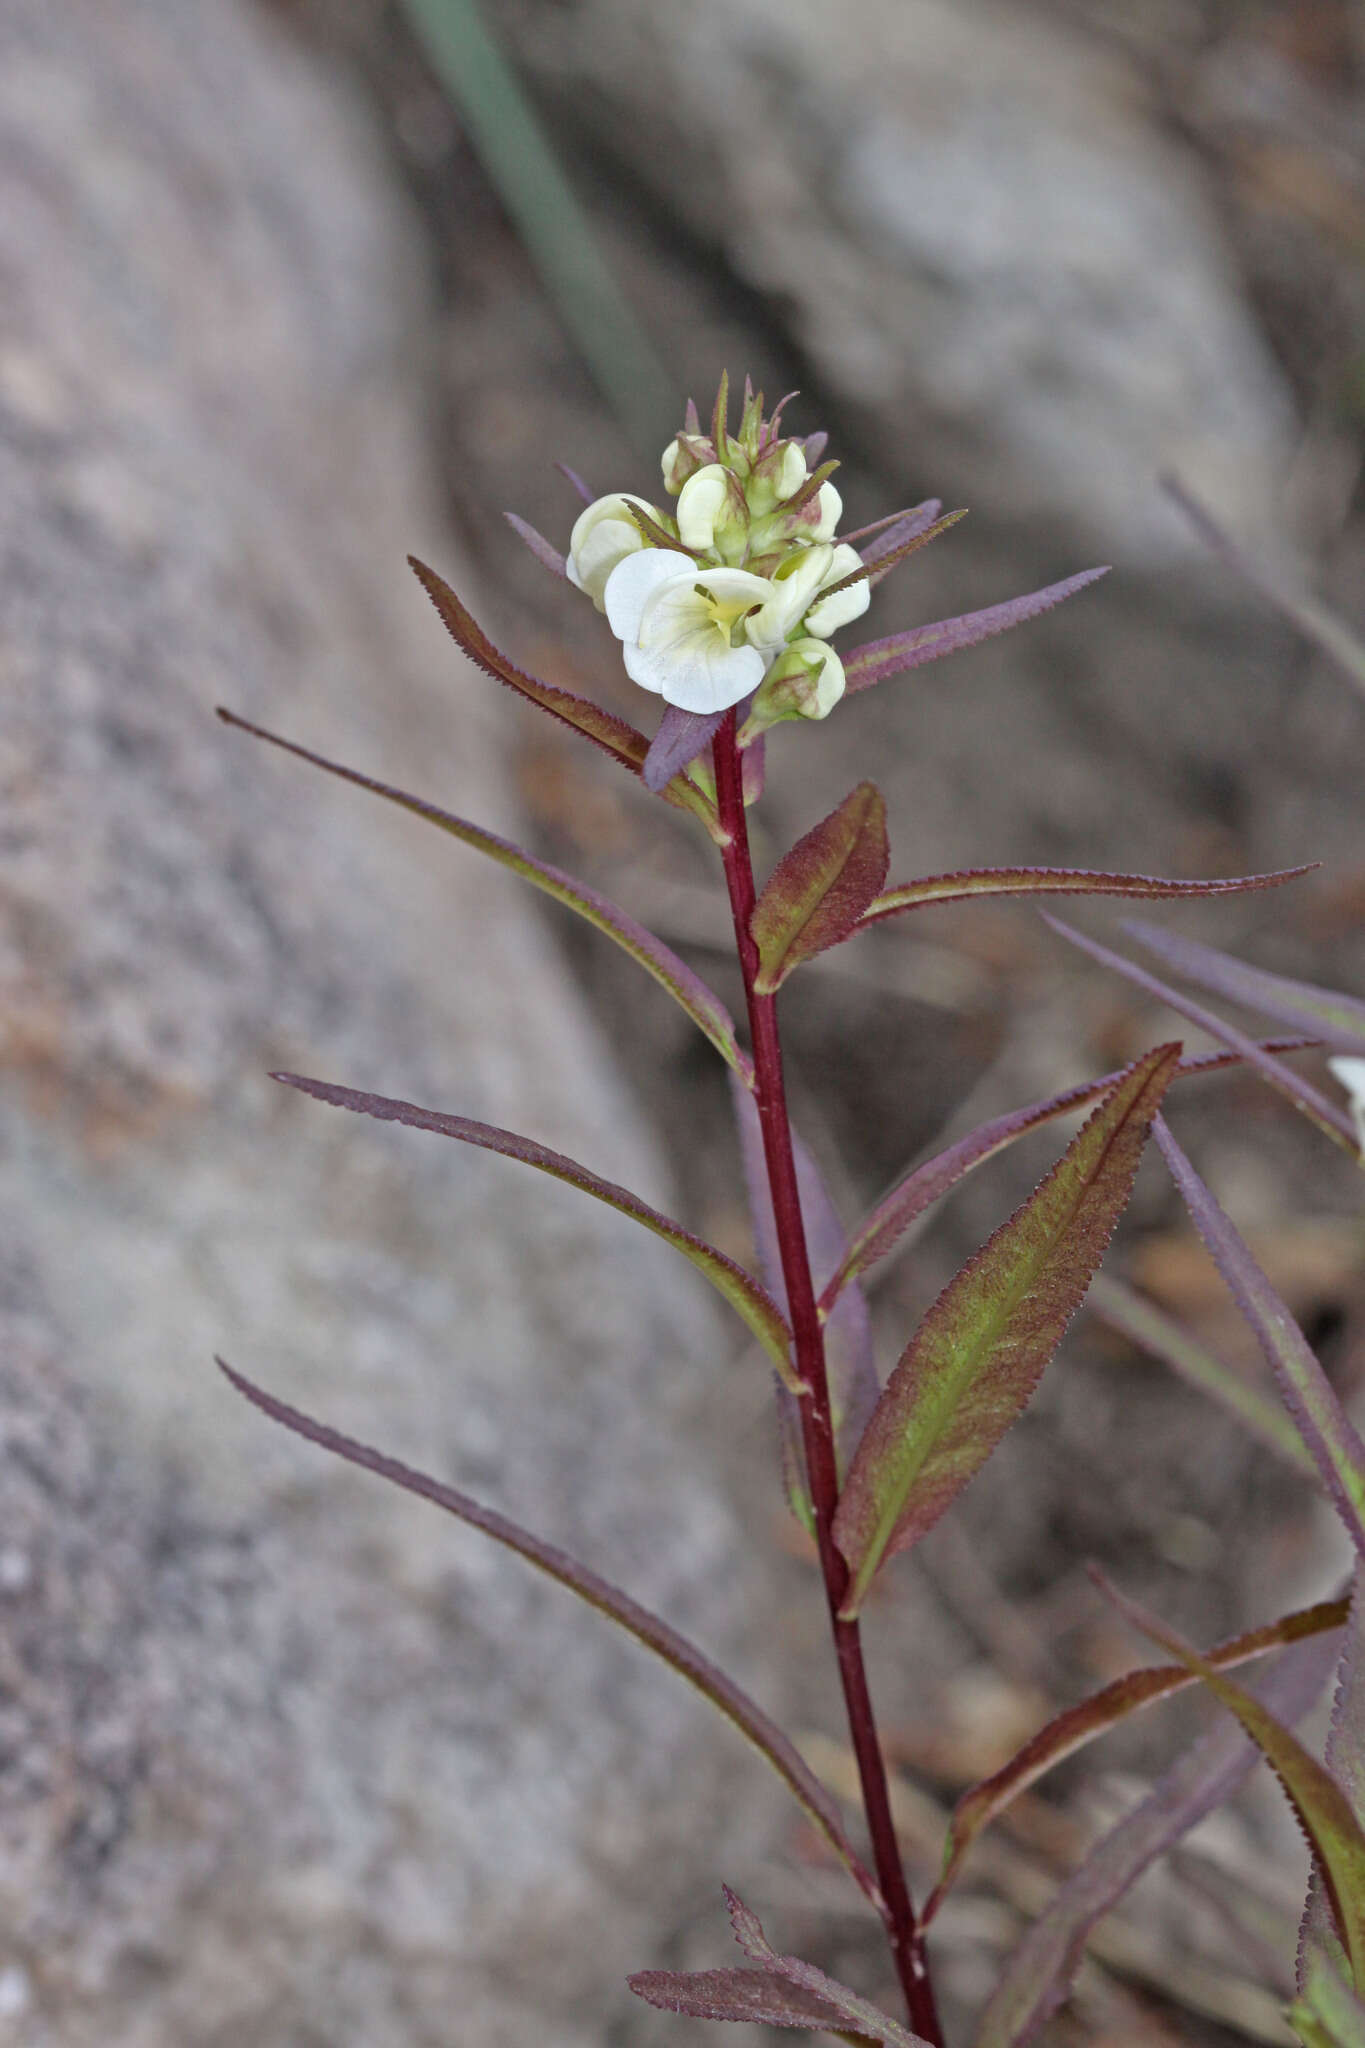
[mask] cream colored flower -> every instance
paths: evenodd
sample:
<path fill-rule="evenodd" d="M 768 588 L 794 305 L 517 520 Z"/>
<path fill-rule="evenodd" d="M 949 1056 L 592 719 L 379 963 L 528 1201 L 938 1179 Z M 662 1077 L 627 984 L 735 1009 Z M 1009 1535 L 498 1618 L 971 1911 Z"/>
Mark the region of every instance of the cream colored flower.
<path fill-rule="evenodd" d="M 683 710 L 705 713 L 726 710 L 758 688 L 766 666 L 764 655 L 743 636 L 745 616 L 770 598 L 773 589 L 768 579 L 731 567 L 700 569 L 688 554 L 652 547 L 621 560 L 608 578 L 604 607 L 610 626 L 622 643 L 625 668 L 635 682 Z"/>
<path fill-rule="evenodd" d="M 742 494 L 731 472 L 719 464 L 708 464 L 695 472 L 681 485 L 675 513 L 680 538 L 686 547 L 703 551 L 718 545 L 717 529 L 739 526 L 741 535 L 747 530 L 747 515 Z"/>
<path fill-rule="evenodd" d="M 827 544 L 822 543 L 794 550 L 775 570 L 770 581 L 772 596 L 746 620 L 746 633 L 751 643 L 761 649 L 770 661 L 800 623 L 822 586 L 828 581 L 836 551 Z"/>
<path fill-rule="evenodd" d="M 1348 1094 L 1362 1156 L 1362 1163 L 1365 1163 L 1365 1057 L 1338 1056 L 1328 1059 L 1329 1069 Z"/>
<path fill-rule="evenodd" d="M 631 494 L 613 493 L 593 501 L 580 514 L 572 530 L 566 568 L 568 579 L 574 586 L 592 597 L 597 610 L 604 611 L 604 588 L 612 572 L 623 559 L 649 545 L 629 514 L 628 506 L 636 506 L 657 520 L 662 516 L 647 501 Z"/>
<path fill-rule="evenodd" d="M 867 611 L 870 603 L 870 583 L 866 576 L 811 606 L 805 618 L 806 631 L 820 638 L 826 638 Z M 830 551 L 832 557 L 821 584 L 822 589 L 839 582 L 862 567 L 862 561 L 856 549 L 848 543 L 841 543 Z"/>

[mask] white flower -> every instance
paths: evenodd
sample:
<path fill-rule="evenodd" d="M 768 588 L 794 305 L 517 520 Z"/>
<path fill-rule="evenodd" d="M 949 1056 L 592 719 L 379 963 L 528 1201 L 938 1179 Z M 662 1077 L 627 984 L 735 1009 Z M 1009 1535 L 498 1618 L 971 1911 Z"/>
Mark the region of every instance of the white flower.
<path fill-rule="evenodd" d="M 841 658 L 821 639 L 801 638 L 792 643 L 773 671 L 774 698 L 788 701 L 802 717 L 817 719 L 826 718 L 844 694 L 846 681 Z"/>
<path fill-rule="evenodd" d="M 807 631 L 820 638 L 828 638 L 832 633 L 866 613 L 870 603 L 870 582 L 866 576 L 843 590 L 814 604 L 808 612 L 805 622 Z M 821 588 L 828 588 L 862 567 L 862 561 L 856 549 L 846 542 L 833 549 L 828 571 L 822 579 Z"/>
<path fill-rule="evenodd" d="M 719 464 L 708 464 L 695 472 L 682 484 L 676 508 L 676 519 L 680 538 L 686 547 L 704 551 L 715 545 L 716 527 L 721 522 L 728 506 L 733 517 L 736 508 L 732 501 L 733 484 L 730 472 Z M 742 498 L 738 509 L 742 512 Z"/>
<path fill-rule="evenodd" d="M 1350 1107 L 1355 1121 L 1362 1158 L 1365 1164 L 1365 1058 L 1346 1056 L 1331 1057 L 1327 1063 L 1330 1070 L 1346 1091 L 1350 1099 Z"/>
<path fill-rule="evenodd" d="M 648 502 L 632 494 L 614 493 L 595 500 L 580 514 L 572 530 L 566 568 L 568 579 L 575 587 L 591 596 L 598 611 L 604 610 L 604 590 L 611 573 L 623 559 L 649 545 L 626 509 L 632 504 L 656 519 L 661 515 Z"/>
<path fill-rule="evenodd" d="M 830 482 L 824 482 L 816 495 L 817 520 L 811 536 L 817 543 L 832 540 L 842 516 L 843 509 L 841 495 Z"/>
<path fill-rule="evenodd" d="M 836 551 L 824 543 L 793 551 L 778 565 L 771 579 L 771 597 L 746 620 L 746 632 L 751 643 L 763 650 L 769 660 L 786 642 L 827 580 Z"/>
<path fill-rule="evenodd" d="M 763 653 L 745 641 L 734 643 L 735 631 L 747 614 L 772 596 L 769 580 L 732 567 L 699 569 L 689 555 L 652 547 L 619 561 L 607 581 L 604 606 L 608 622 L 622 643 L 625 668 L 634 682 L 684 710 L 705 713 L 726 710 L 756 689 L 767 667 Z"/>

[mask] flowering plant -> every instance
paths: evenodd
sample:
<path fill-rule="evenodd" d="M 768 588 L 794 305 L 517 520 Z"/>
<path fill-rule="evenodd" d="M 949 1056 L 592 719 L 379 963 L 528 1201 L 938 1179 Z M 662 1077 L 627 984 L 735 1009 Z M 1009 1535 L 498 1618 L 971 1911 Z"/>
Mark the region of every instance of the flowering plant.
<path fill-rule="evenodd" d="M 1365 1450 L 1310 1351 L 1159 1115 L 1168 1089 L 1190 1074 L 1244 1060 L 1354 1148 L 1365 1136 L 1281 1057 L 1306 1040 L 1252 1041 L 1147 976 L 1144 982 L 1223 1040 L 1224 1050 L 1192 1059 L 1163 1043 L 1123 1068 L 986 1123 L 905 1174 L 858 1225 L 846 1232 L 788 1115 L 777 998 L 799 966 L 877 923 L 947 900 L 1068 894 L 1171 899 L 1269 887 L 1304 871 L 1204 881 L 1048 867 L 979 868 L 888 885 L 887 809 L 874 784 L 862 783 L 782 857 L 759 889 L 746 816 L 762 792 L 765 736 L 779 722 L 823 720 L 844 697 L 1021 623 L 1091 583 L 1098 569 L 988 608 L 834 652 L 830 636 L 863 615 L 881 578 L 954 523 L 932 500 L 838 539 L 842 508 L 819 433 L 795 439 L 748 386 L 734 434 L 723 379 L 707 432 L 693 406 L 662 460 L 670 512 L 633 493 L 585 499 L 565 557 L 520 519 L 511 522 L 540 559 L 605 614 L 630 678 L 665 704 L 652 738 L 612 712 L 527 674 L 494 645 L 435 571 L 412 564 L 454 638 L 477 665 L 577 733 L 703 827 L 719 854 L 744 990 L 746 1035 L 711 988 L 629 913 L 533 854 L 471 822 L 222 713 L 226 720 L 433 822 L 594 925 L 670 993 L 730 1069 L 752 1211 L 757 1270 L 750 1270 L 621 1187 L 532 1139 L 449 1113 L 287 1073 L 274 1078 L 323 1102 L 506 1155 L 615 1207 L 678 1249 L 742 1318 L 774 1374 L 789 1505 L 814 1540 L 868 1844 L 860 1847 L 838 1802 L 768 1714 L 660 1616 L 501 1513 L 314 1420 L 225 1366 L 233 1386 L 278 1423 L 467 1521 L 592 1604 L 668 1663 L 731 1720 L 772 1767 L 883 1926 L 905 2019 L 768 1943 L 757 1917 L 728 1889 L 726 1905 L 746 1965 L 691 1973 L 643 1971 L 629 1981 L 647 2002 L 707 2019 L 759 2021 L 903 2048 L 942 2048 L 927 1933 L 980 1832 L 1046 1771 L 1147 1702 L 1198 1681 L 1228 1709 L 1242 1733 L 1205 1739 L 1090 1853 L 1009 1959 L 978 2027 L 977 2048 L 1010 2048 L 1029 2040 L 1070 1989 L 1090 1930 L 1156 1858 L 1231 1790 L 1259 1751 L 1275 1766 L 1307 1834 L 1316 1861 L 1293 2024 L 1307 2048 L 1358 2048 L 1365 2039 L 1365 1696 L 1358 1602 L 1328 1599 L 1202 1654 L 1111 1588 L 1110 1599 L 1168 1661 L 1132 1673 L 1049 1722 L 1000 1770 L 965 1794 L 950 1822 L 938 1881 L 917 1907 L 908 1881 L 863 1653 L 862 1624 L 872 1584 L 946 1512 L 1022 1412 L 1087 1290 L 1128 1198 L 1149 1130 L 1262 1344 L 1285 1402 L 1283 1412 L 1206 1361 L 1200 1382 L 1321 1484 L 1365 1559 Z M 979 1164 L 1030 1131 L 1082 1109 L 1090 1114 L 1037 1189 L 951 1280 L 881 1383 L 860 1283 L 923 1213 Z M 1361 1117 L 1365 1006 L 1286 983 L 1261 1005 L 1331 1041 Z M 1188 1370 L 1190 1343 L 1155 1325 L 1149 1306 L 1106 1279 L 1101 1312 Z M 1345 1677 L 1325 1764 L 1290 1732 L 1343 1651 Z M 1182 973 L 1248 1000 L 1229 962 L 1164 936 Z M 1233 1682 L 1228 1669 L 1274 1650 L 1281 1654 L 1257 1692 Z M 1111 964 L 1144 974 L 1086 939 Z"/>

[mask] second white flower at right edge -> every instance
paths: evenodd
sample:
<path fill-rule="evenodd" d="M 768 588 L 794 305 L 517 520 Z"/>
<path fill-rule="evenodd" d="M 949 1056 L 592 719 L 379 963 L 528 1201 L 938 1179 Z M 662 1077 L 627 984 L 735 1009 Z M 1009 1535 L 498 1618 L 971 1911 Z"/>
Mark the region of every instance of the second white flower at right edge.
<path fill-rule="evenodd" d="M 624 665 L 634 682 L 681 709 L 701 713 L 725 711 L 756 691 L 772 671 L 780 669 L 810 701 L 804 715 L 825 716 L 843 694 L 843 665 L 825 643 L 830 635 L 865 612 L 871 599 L 866 575 L 838 587 L 864 567 L 852 545 L 816 542 L 792 549 L 768 578 L 741 568 L 700 566 L 691 556 L 671 549 L 645 548 L 620 561 L 607 579 L 603 599 L 609 624 L 622 644 Z"/>
<path fill-rule="evenodd" d="M 1347 1093 L 1355 1123 L 1362 1165 L 1365 1165 L 1365 1058 L 1350 1056 L 1337 1056 L 1328 1059 L 1328 1067 Z"/>

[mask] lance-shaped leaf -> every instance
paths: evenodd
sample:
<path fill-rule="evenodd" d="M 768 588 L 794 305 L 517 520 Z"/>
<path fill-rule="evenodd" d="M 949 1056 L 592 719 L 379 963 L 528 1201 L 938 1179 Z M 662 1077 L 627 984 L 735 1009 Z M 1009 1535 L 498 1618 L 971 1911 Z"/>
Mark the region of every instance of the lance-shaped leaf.
<path fill-rule="evenodd" d="M 956 1276 L 932 1306 L 890 1378 L 851 1467 L 834 1522 L 834 1537 L 850 1568 L 850 1583 L 841 1614 L 855 1617 L 883 1560 L 918 1540 L 946 1509 L 1022 1412 L 1081 1300 L 1127 1202 L 1151 1121 L 1178 1063 L 1179 1046 L 1162 1046 L 1135 1062 L 1093 1114 L 1043 1183 Z"/>
<path fill-rule="evenodd" d="M 1305 1031 L 1333 1050 L 1348 1054 L 1365 1053 L 1365 1003 L 1344 993 L 1308 984 L 1252 967 L 1216 949 L 1165 932 L 1141 920 L 1124 920 L 1124 929 L 1181 976 L 1231 1000 L 1272 1017 L 1294 1029 Z"/>
<path fill-rule="evenodd" d="M 218 1359 L 219 1367 L 236 1390 L 271 1419 L 314 1444 L 434 1504 L 515 1553 L 594 1607 L 669 1665 L 729 1719 L 779 1775 L 806 1814 L 878 1911 L 884 1911 L 879 1888 L 850 1845 L 835 1803 L 777 1724 L 731 1679 L 674 1628 L 586 1566 L 499 1513 L 454 1488 L 368 1446 L 288 1405 Z"/>
<path fill-rule="evenodd" d="M 726 712 L 696 713 L 667 704 L 643 765 L 642 776 L 647 788 L 657 794 L 677 774 L 688 767 L 710 742 L 726 716 Z"/>
<path fill-rule="evenodd" d="M 475 665 L 583 736 L 631 772 L 641 776 L 649 745 L 645 736 L 626 721 L 589 700 L 532 677 L 512 662 L 485 634 L 450 586 L 433 570 L 411 555 L 408 561 L 452 637 Z M 714 808 L 699 790 L 680 778 L 660 792 L 671 803 L 695 813 L 711 826 L 715 825 Z"/>
<path fill-rule="evenodd" d="M 1251 1064 L 1263 1079 L 1355 1158 L 1359 1152 L 1351 1119 L 1317 1089 L 1239 1029 L 1121 955 L 1044 912 L 1043 921 L 1062 938 L 1102 964 L 1111 968 L 1152 997 L 1176 1011 Z"/>
<path fill-rule="evenodd" d="M 1197 1229 L 1275 1374 L 1285 1405 L 1358 1553 L 1365 1557 L 1365 1447 L 1289 1311 L 1162 1119 L 1155 1126 L 1158 1143 Z"/>
<path fill-rule="evenodd" d="M 1024 2048 L 1068 1994 L 1091 1932 L 1153 1864 L 1210 1813 L 1231 1798 L 1258 1759 L 1258 1751 L 1237 1725 L 1223 1724 L 1197 1743 L 1126 1816 L 1102 1837 L 1027 1933 L 1007 1962 L 981 2022 L 975 2048 Z M 1256 1690 L 1263 1707 L 1291 1726 L 1314 1704 L 1337 1658 L 1337 1644 L 1333 1637 L 1316 1637 L 1287 1649 Z"/>
<path fill-rule="evenodd" d="M 879 1396 L 870 1316 L 862 1290 L 854 1284 L 844 1291 L 824 1327 L 824 1348 L 840 1478 L 869 1418 Z M 785 1315 L 789 1310 L 757 1107 L 750 1092 L 736 1084 L 732 1097 L 761 1278 Z M 802 1218 L 813 1280 L 817 1289 L 845 1255 L 848 1241 L 817 1165 L 800 1137 L 792 1134 Z M 801 1424 L 795 1395 L 779 1382 L 776 1388 L 784 1486 L 791 1509 L 813 1537 L 814 1519 L 805 1474 Z"/>
<path fill-rule="evenodd" d="M 1329 657 L 1358 689 L 1365 690 L 1365 639 L 1290 576 L 1255 557 L 1237 543 L 1175 477 L 1165 477 L 1164 488 L 1185 513 L 1209 547 L 1246 582 L 1259 591 L 1286 621 Z"/>
<path fill-rule="evenodd" d="M 506 511 L 503 517 L 537 560 L 559 578 L 567 579 L 567 567 L 565 558 L 534 526 L 516 514 Z"/>
<path fill-rule="evenodd" d="M 1307 1959 L 1303 1983 L 1298 1997 L 1286 2015 L 1306 2048 L 1360 2048 L 1365 2041 L 1365 2007 L 1329 1956 L 1315 1950 Z"/>
<path fill-rule="evenodd" d="M 1002 1768 L 971 1788 L 958 1802 L 951 1819 L 941 1876 L 920 1917 L 925 1924 L 933 1918 L 959 1875 L 967 1853 L 981 1832 L 1027 1790 L 1052 1769 L 1144 1707 L 1198 1682 L 1197 1675 L 1183 1664 L 1136 1669 L 1049 1721 Z M 1350 1602 L 1344 1597 L 1294 1612 L 1271 1624 L 1242 1634 L 1208 1653 L 1207 1663 L 1220 1672 L 1304 1638 L 1340 1630 L 1346 1622 Z"/>
<path fill-rule="evenodd" d="M 863 552 L 862 565 L 822 590 L 822 598 L 832 596 L 862 581 L 874 586 L 903 561 L 948 530 L 967 515 L 963 507 L 921 526 L 916 522 L 910 532 L 902 531 L 894 542 L 887 541 L 885 535 L 881 545 Z"/>
<path fill-rule="evenodd" d="M 1341 1787 L 1358 1822 L 1365 1826 L 1365 1561 L 1359 1561 L 1356 1568 L 1349 1617 L 1325 1751 L 1325 1765 Z M 1335 1968 L 1340 1952 L 1325 1889 L 1315 1869 L 1300 1930 L 1297 1979 L 1301 1993 L 1308 1990 L 1316 1963 L 1324 1962 Z"/>
<path fill-rule="evenodd" d="M 1184 1380 L 1218 1403 L 1262 1443 L 1304 1475 L 1316 1480 L 1318 1470 L 1285 1411 L 1237 1371 L 1207 1349 L 1186 1327 L 1128 1285 L 1101 1273 L 1096 1275 L 1087 1298 L 1086 1310 L 1141 1349 L 1170 1366 Z"/>
<path fill-rule="evenodd" d="M 881 2044 L 881 2048 L 926 2048 L 920 2038 L 846 1986 L 801 1959 L 776 1953 L 767 1941 L 757 1917 L 727 1885 L 724 1891 L 736 1939 L 755 1967 L 690 1973 L 646 1971 L 628 1978 L 630 1988 L 649 2003 L 666 2010 L 713 2020 L 755 2020 L 778 2026 L 811 2028 L 832 2033 L 843 2040 Z"/>
<path fill-rule="evenodd" d="M 371 792 L 425 820 L 502 865 L 577 914 L 614 941 L 676 1000 L 747 1086 L 752 1086 L 752 1063 L 738 1045 L 734 1023 L 721 1000 L 671 949 L 622 909 L 566 872 L 537 858 L 507 840 L 419 798 L 335 762 L 221 708 L 217 714 L 223 722 L 263 740 L 347 782 Z"/>
<path fill-rule="evenodd" d="M 800 1389 L 790 1357 L 790 1332 L 774 1300 L 755 1279 L 724 1254 L 650 1207 L 627 1189 L 599 1177 L 581 1164 L 522 1136 L 455 1115 L 428 1110 L 414 1104 L 279 1071 L 272 1078 L 328 1104 L 387 1121 L 449 1137 L 511 1158 L 574 1186 L 629 1217 L 679 1250 L 711 1283 L 750 1327 L 784 1381 Z"/>
<path fill-rule="evenodd" d="M 916 1219 L 974 1169 L 1028 1133 L 1057 1118 L 1089 1107 L 1109 1093 L 1122 1077 L 1116 1071 L 984 1123 L 920 1165 L 895 1184 L 854 1233 L 844 1262 L 822 1292 L 820 1303 L 821 1314 L 828 1314 L 845 1285 L 891 1252 Z M 1209 1073 L 1241 1063 L 1238 1054 L 1223 1052 L 1183 1058 L 1177 1069 L 1177 1077 Z M 1266 1051 L 1301 1050 L 1305 1040 L 1270 1040 Z"/>
<path fill-rule="evenodd" d="M 1198 879 L 1167 879 L 1141 875 L 1046 867 L 967 870 L 919 879 L 882 892 L 867 908 L 860 922 L 865 926 L 922 906 L 980 897 L 1056 894 L 1165 899 L 1230 894 L 1274 887 L 1312 871 L 1312 864 L 1284 871 L 1234 878 Z M 1287 1020 L 1307 1029 L 1304 1018 Z"/>
<path fill-rule="evenodd" d="M 1094 1572 L 1105 1593 L 1133 1627 L 1157 1643 L 1198 1678 L 1240 1724 L 1270 1764 L 1289 1799 L 1315 1857 L 1356 1984 L 1365 1983 L 1365 1832 L 1338 1782 L 1258 1698 L 1224 1676 L 1177 1633 Z"/>
<path fill-rule="evenodd" d="M 796 966 L 848 937 L 883 885 L 889 861 L 884 800 L 874 784 L 864 782 L 788 851 L 774 870 L 757 901 L 750 920 L 750 932 L 758 948 L 760 966 L 755 986 L 760 994 L 773 994 Z"/>
<path fill-rule="evenodd" d="M 1098 567 L 1072 576 L 1033 593 L 951 619 L 930 623 L 857 647 L 843 658 L 847 691 L 863 690 L 931 661 L 975 645 L 1049 610 L 1108 572 L 1107 567 Z"/>
<path fill-rule="evenodd" d="M 874 564 L 883 556 L 891 553 L 904 541 L 924 532 L 938 517 L 941 511 L 941 500 L 929 499 L 917 506 L 886 515 L 870 524 L 840 536 L 846 544 L 867 543 L 859 548 L 864 563 Z"/>
<path fill-rule="evenodd" d="M 597 495 L 590 487 L 578 472 L 565 463 L 557 461 L 553 465 L 568 481 L 580 499 L 585 505 L 593 503 Z"/>

